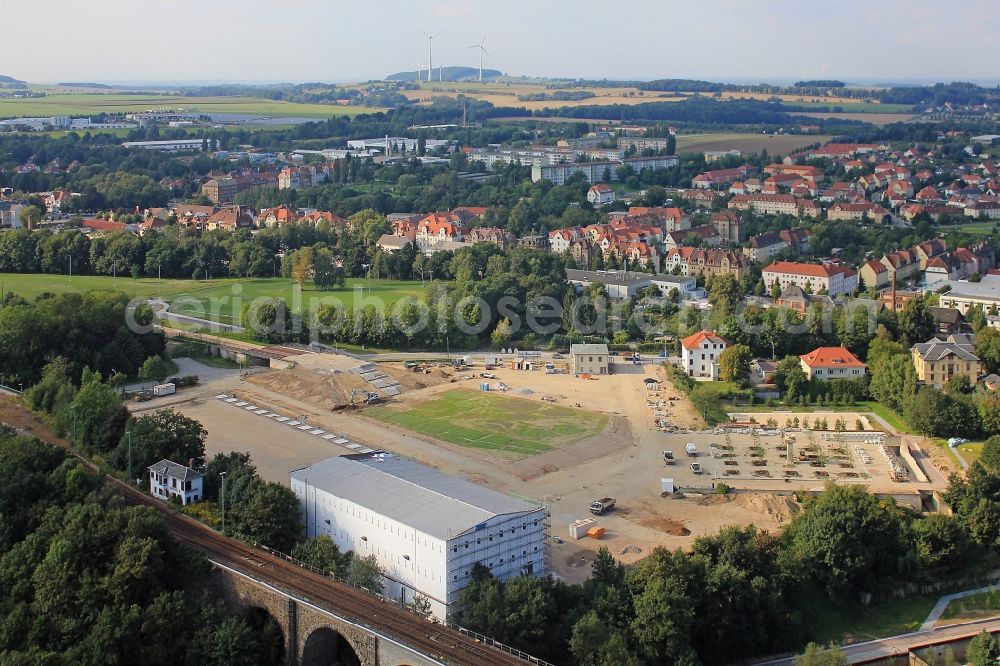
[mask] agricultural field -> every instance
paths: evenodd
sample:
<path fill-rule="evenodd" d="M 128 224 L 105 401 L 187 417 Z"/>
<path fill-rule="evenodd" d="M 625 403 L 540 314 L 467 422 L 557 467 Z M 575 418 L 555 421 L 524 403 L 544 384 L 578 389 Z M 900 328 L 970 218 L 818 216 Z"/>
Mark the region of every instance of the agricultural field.
<path fill-rule="evenodd" d="M 916 114 L 910 113 L 891 113 L 869 112 L 810 112 L 806 113 L 795 113 L 799 115 L 820 119 L 850 120 L 871 123 L 875 125 L 882 126 L 894 123 L 906 122 L 916 117 Z"/>
<path fill-rule="evenodd" d="M 770 155 L 786 155 L 808 145 L 828 142 L 832 137 L 828 135 L 775 135 L 736 133 L 709 133 L 689 135 L 680 134 L 677 138 L 677 153 L 695 153 L 707 151 L 739 150 L 745 153 L 759 153 L 766 149 Z"/>
<path fill-rule="evenodd" d="M 603 87 L 581 88 L 572 87 L 550 88 L 543 85 L 524 83 L 432 82 L 423 82 L 419 90 L 407 90 L 402 92 L 408 99 L 428 102 L 434 97 L 456 97 L 461 94 L 491 103 L 495 106 L 518 107 L 533 110 L 568 107 L 623 104 L 633 105 L 653 101 L 682 101 L 684 97 L 658 97 L 664 93 L 652 91 L 641 91 L 636 88 Z M 519 96 L 543 93 L 553 93 L 558 91 L 571 92 L 592 92 L 596 96 L 578 100 L 544 100 L 520 101 Z"/>
<path fill-rule="evenodd" d="M 427 400 L 409 405 L 405 408 L 377 407 L 366 410 L 366 416 L 464 447 L 494 450 L 510 456 L 519 458 L 574 444 L 598 435 L 608 424 L 608 416 L 548 404 L 538 401 L 454 388 Z"/>
<path fill-rule="evenodd" d="M 268 297 L 284 299 L 294 310 L 309 309 L 312 304 L 340 304 L 351 309 L 363 307 L 369 304 L 390 307 L 405 297 L 419 298 L 425 293 L 420 281 L 370 281 L 364 278 L 348 279 L 344 288 L 322 291 L 309 285 L 296 295 L 298 285 L 290 278 L 254 278 L 250 279 L 231 279 L 214 281 L 207 287 L 195 287 L 188 291 L 180 290 L 163 295 L 170 303 L 170 312 L 200 318 L 205 318 L 227 324 L 238 324 L 243 306 L 257 298 Z"/>
<path fill-rule="evenodd" d="M 151 109 L 182 109 L 187 112 L 244 114 L 277 117 L 294 117 L 324 119 L 336 115 L 354 115 L 373 112 L 379 109 L 315 104 L 292 103 L 245 97 L 185 97 L 173 95 L 72 94 L 52 94 L 42 98 L 14 99 L 0 99 L 0 118 L 67 115 L 76 116 L 145 111 Z"/>

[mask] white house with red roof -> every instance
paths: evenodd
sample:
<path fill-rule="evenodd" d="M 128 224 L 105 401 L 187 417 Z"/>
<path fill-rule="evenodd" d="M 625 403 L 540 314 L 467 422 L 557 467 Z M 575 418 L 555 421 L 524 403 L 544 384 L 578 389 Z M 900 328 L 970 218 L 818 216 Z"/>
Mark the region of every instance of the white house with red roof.
<path fill-rule="evenodd" d="M 796 285 L 808 293 L 825 293 L 832 298 L 839 295 L 853 292 L 857 287 L 858 282 L 857 273 L 849 267 L 824 264 L 811 264 L 795 262 L 780 261 L 771 264 L 762 270 L 762 278 L 765 285 L 769 290 L 776 283 L 782 288 L 791 285 Z"/>
<path fill-rule="evenodd" d="M 715 332 L 702 330 L 682 340 L 682 366 L 684 371 L 688 376 L 698 378 L 708 378 L 712 380 L 717 380 L 719 375 L 719 367 L 718 360 L 722 353 L 731 344 Z"/>
<path fill-rule="evenodd" d="M 828 381 L 838 379 L 856 379 L 862 377 L 866 370 L 866 365 L 847 349 L 843 347 L 819 347 L 811 352 L 799 357 L 802 368 L 810 380 L 821 381 Z"/>
<path fill-rule="evenodd" d="M 594 205 L 602 205 L 614 202 L 616 198 L 615 191 L 608 185 L 601 182 L 590 187 L 587 194 L 587 198 L 590 203 Z"/>

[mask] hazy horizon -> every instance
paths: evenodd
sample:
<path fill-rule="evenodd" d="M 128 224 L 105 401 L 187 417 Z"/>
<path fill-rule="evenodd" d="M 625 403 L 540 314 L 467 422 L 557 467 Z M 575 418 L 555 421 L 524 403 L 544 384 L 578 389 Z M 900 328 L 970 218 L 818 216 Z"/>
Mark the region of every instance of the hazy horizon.
<path fill-rule="evenodd" d="M 547 0 L 512 0 L 501 5 L 480 0 L 421 2 L 386 0 L 361 5 L 340 0 L 287 0 L 280 4 L 258 0 L 163 0 L 94 0 L 88 3 L 68 3 L 64 0 L 0 0 L 6 26 L 30 25 L 45 17 L 45 32 L 17 29 L 6 32 L 6 58 L 0 73 L 35 83 L 82 82 L 135 85 L 223 82 L 360 82 L 427 65 L 427 41 L 421 31 L 443 33 L 434 40 L 434 65 L 478 67 L 477 44 L 486 33 L 485 66 L 516 76 L 629 80 L 684 78 L 750 83 L 824 78 L 864 84 L 964 81 L 997 82 L 998 75 L 993 59 L 983 56 L 1000 46 L 1000 18 L 988 0 L 957 0 L 949 5 L 949 23 L 937 23 L 941 5 L 931 0 L 885 0 L 877 5 L 861 0 L 845 0 L 834 7 L 805 6 L 792 0 L 717 0 L 696 4 L 639 0 L 612 8 L 592 0 L 581 0 L 568 7 Z"/>

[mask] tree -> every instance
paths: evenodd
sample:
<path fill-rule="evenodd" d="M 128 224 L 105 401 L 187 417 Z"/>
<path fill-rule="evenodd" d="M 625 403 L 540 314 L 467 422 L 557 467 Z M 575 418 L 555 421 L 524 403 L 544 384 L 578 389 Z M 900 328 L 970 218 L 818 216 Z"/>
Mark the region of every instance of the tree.
<path fill-rule="evenodd" d="M 733 382 L 743 387 L 748 383 L 751 369 L 752 353 L 748 346 L 740 344 L 730 346 L 723 351 L 719 358 L 720 372 L 720 378 L 724 381 Z"/>
<path fill-rule="evenodd" d="M 994 666 L 1000 659 L 1000 641 L 984 629 L 974 638 L 970 642 L 967 649 L 966 657 L 970 666 Z"/>
<path fill-rule="evenodd" d="M 982 452 L 977 462 L 995 475 L 1000 476 L 1000 435 L 995 435 L 985 442 Z"/>
<path fill-rule="evenodd" d="M 143 363 L 139 371 L 139 377 L 144 380 L 161 382 L 169 375 L 170 371 L 165 360 L 160 356 L 149 356 Z"/>
<path fill-rule="evenodd" d="M 790 553 L 807 576 L 824 586 L 830 598 L 845 603 L 856 602 L 862 593 L 872 593 L 892 584 L 901 570 L 902 563 L 909 548 L 905 540 L 900 510 L 890 501 L 882 502 L 861 486 L 841 486 L 829 484 L 820 496 L 807 501 L 803 511 L 794 518 L 785 533 Z"/>
<path fill-rule="evenodd" d="M 913 522 L 913 530 L 915 541 L 915 549 L 922 568 L 935 580 L 942 573 L 960 570 L 964 567 L 971 552 L 969 538 L 959 522 L 954 517 L 941 514 L 929 514 Z"/>
<path fill-rule="evenodd" d="M 84 447 L 97 452 L 108 452 L 118 444 L 128 418 L 128 412 L 122 403 L 120 394 L 108 385 L 103 383 L 99 374 L 90 374 L 84 377 L 84 382 L 69 408 L 75 412 L 77 424 L 77 439 Z"/>
<path fill-rule="evenodd" d="M 320 535 L 297 543 L 290 553 L 292 557 L 306 564 L 322 571 L 342 575 L 342 569 L 347 558 L 340 551 L 338 547 L 328 535 Z"/>
<path fill-rule="evenodd" d="M 303 288 L 306 282 L 312 277 L 314 267 L 313 254 L 312 248 L 303 248 L 293 253 L 292 262 L 291 277 Z"/>
<path fill-rule="evenodd" d="M 490 337 L 494 346 L 499 349 L 504 347 L 512 339 L 512 329 L 510 321 L 506 318 L 505 318 L 498 322 Z"/>
<path fill-rule="evenodd" d="M 818 644 L 809 642 L 803 654 L 799 655 L 794 658 L 794 662 L 795 666 L 846 666 L 850 663 L 842 651 L 836 647 L 832 646 L 825 648 Z"/>
<path fill-rule="evenodd" d="M 374 554 L 364 557 L 353 554 L 347 567 L 346 578 L 352 584 L 380 593 L 384 587 L 383 581 L 385 573 Z"/>
<path fill-rule="evenodd" d="M 326 290 L 343 287 L 346 281 L 343 269 L 335 265 L 332 251 L 326 248 L 315 248 L 312 253 L 313 267 L 313 282 L 318 289 Z"/>
<path fill-rule="evenodd" d="M 980 330 L 976 337 L 975 350 L 976 348 L 976 354 L 980 357 L 987 372 L 994 373 L 1000 373 L 1000 330 L 990 327 Z"/>
<path fill-rule="evenodd" d="M 18 215 L 20 223 L 29 231 L 36 229 L 42 217 L 42 211 L 38 206 L 30 205 L 21 209 Z"/>
<path fill-rule="evenodd" d="M 228 516 L 232 516 L 232 529 L 277 550 L 288 553 L 298 540 L 301 529 L 299 505 L 297 498 L 290 488 L 277 483 L 253 479 L 243 498 L 230 504 L 227 496 Z"/>
<path fill-rule="evenodd" d="M 780 361 L 775 372 L 775 382 L 778 389 L 783 393 L 786 403 L 793 401 L 803 394 L 808 384 L 808 377 L 801 366 L 801 361 L 798 356 L 790 355 Z"/>
<path fill-rule="evenodd" d="M 935 332 L 935 322 L 926 301 L 922 298 L 915 298 L 908 301 L 899 316 L 898 321 L 900 335 L 906 340 L 905 347 L 931 339 Z"/>
<path fill-rule="evenodd" d="M 132 472 L 136 473 L 163 459 L 197 467 L 204 465 L 205 447 L 207 432 L 199 422 L 171 409 L 167 409 L 143 415 L 131 421 L 130 426 L 132 449 Z M 117 468 L 125 470 L 128 463 L 128 436 L 123 436 L 117 446 L 114 457 Z"/>

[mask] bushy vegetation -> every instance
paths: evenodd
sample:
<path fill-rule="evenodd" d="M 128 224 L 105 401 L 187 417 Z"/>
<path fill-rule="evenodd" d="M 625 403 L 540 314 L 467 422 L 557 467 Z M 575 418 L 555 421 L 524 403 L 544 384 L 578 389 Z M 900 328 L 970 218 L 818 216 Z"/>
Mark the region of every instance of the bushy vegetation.
<path fill-rule="evenodd" d="M 207 590 L 208 568 L 203 559 L 168 536 L 161 514 L 147 507 L 126 505 L 113 490 L 60 450 L 28 438 L 16 437 L 9 429 L 0 433 L 0 630 L 0 662 L 13 665 L 44 664 L 207 664 L 217 666 L 284 663 L 281 629 L 270 618 L 231 616 Z"/>

